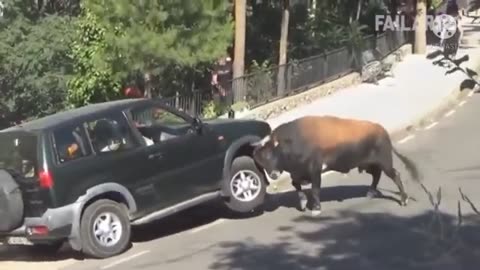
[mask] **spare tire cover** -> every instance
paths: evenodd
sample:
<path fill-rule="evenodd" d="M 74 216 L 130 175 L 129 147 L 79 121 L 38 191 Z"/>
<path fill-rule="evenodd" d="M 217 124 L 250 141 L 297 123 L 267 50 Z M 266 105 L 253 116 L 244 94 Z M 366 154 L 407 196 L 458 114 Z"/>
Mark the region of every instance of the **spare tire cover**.
<path fill-rule="evenodd" d="M 24 206 L 21 191 L 18 185 L 11 175 L 7 171 L 0 169 L 0 232 L 7 232 L 13 230 L 17 228 L 22 225 Z"/>

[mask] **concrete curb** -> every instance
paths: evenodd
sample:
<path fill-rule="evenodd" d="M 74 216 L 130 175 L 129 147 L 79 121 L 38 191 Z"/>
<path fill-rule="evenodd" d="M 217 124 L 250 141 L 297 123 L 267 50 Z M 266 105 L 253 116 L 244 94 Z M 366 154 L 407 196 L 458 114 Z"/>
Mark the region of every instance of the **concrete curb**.
<path fill-rule="evenodd" d="M 458 86 L 437 106 L 429 112 L 419 117 L 415 121 L 408 125 L 390 132 L 389 132 L 393 141 L 396 141 L 407 136 L 412 133 L 427 126 L 438 119 L 439 119 L 453 107 L 460 102 L 466 99 L 468 95 L 474 89 L 466 88 L 462 90 L 460 86 Z M 280 193 L 291 187 L 290 182 L 290 178 L 288 175 L 284 174 L 277 180 L 268 179 L 270 184 L 267 190 L 270 194 Z M 480 63 L 475 63 L 474 71 L 479 72 L 480 74 Z"/>
<path fill-rule="evenodd" d="M 446 113 L 453 107 L 461 101 L 466 99 L 468 95 L 473 89 L 465 88 L 462 91 L 460 85 L 453 90 L 449 96 L 445 98 L 441 103 L 429 112 L 421 116 L 419 116 L 417 120 L 406 126 L 395 130 L 390 132 L 392 140 L 396 140 L 407 136 L 411 133 L 427 126 L 433 122 L 440 118 Z M 480 63 L 475 63 L 474 71 L 480 72 Z"/>

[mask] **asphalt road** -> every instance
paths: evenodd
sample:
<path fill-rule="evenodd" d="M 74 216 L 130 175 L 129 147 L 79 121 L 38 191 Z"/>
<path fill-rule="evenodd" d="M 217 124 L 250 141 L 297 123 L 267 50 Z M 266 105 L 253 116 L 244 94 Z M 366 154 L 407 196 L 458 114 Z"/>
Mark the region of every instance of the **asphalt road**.
<path fill-rule="evenodd" d="M 436 122 L 396 143 L 397 148 L 416 162 L 423 176 L 422 184 L 432 193 L 432 201 L 437 201 L 437 188 L 441 187 L 441 202 L 436 215 L 427 194 L 418 183 L 412 181 L 401 163 L 396 158 L 395 163 L 402 175 L 411 199 L 408 207 L 402 207 L 395 201 L 399 197 L 393 182 L 383 174 L 379 186 L 385 198 L 368 199 L 364 196 L 371 179 L 369 175 L 352 172 L 346 176 L 333 174 L 324 177 L 322 193 L 323 211 L 321 216 L 313 218 L 306 212 L 299 212 L 296 208 L 297 202 L 295 193 L 289 190 L 270 196 L 265 211 L 248 217 L 229 217 L 220 207 L 213 205 L 204 205 L 164 220 L 134 230 L 134 245 L 129 251 L 119 256 L 105 260 L 84 260 L 80 258 L 71 258 L 68 252 L 62 254 L 58 259 L 68 259 L 69 264 L 63 264 L 63 269 L 74 270 L 113 269 L 118 270 L 149 269 L 217 269 L 263 269 L 287 270 L 298 269 L 354 269 L 358 270 L 375 269 L 479 269 L 480 257 L 480 216 L 474 216 L 472 208 L 460 197 L 459 186 L 480 209 L 480 95 L 473 95 Z M 458 204 L 461 200 L 462 226 L 457 226 Z M 29 261 L 54 259 L 29 257 Z M 290 187 L 285 184 L 282 189 Z"/>

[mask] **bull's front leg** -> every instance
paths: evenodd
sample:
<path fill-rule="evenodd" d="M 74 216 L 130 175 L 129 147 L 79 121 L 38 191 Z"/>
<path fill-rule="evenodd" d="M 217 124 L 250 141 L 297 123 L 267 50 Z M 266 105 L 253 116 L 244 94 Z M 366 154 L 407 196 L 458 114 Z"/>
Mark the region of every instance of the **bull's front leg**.
<path fill-rule="evenodd" d="M 312 206 L 312 216 L 317 216 L 321 214 L 320 192 L 321 186 L 321 169 L 315 169 L 311 171 L 311 178 L 312 186 L 311 184 Z"/>
<path fill-rule="evenodd" d="M 308 203 L 308 198 L 306 194 L 302 189 L 301 182 L 301 180 L 297 179 L 292 179 L 292 184 L 294 187 L 297 193 L 299 200 L 300 211 L 305 211 Z"/>

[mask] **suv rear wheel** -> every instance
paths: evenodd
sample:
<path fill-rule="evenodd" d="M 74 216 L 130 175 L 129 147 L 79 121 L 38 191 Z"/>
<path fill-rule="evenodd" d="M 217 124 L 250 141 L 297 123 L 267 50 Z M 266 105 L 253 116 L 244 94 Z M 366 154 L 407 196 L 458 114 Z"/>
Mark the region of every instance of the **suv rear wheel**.
<path fill-rule="evenodd" d="M 237 212 L 244 213 L 252 211 L 259 206 L 263 204 L 266 192 L 266 184 L 264 174 L 260 171 L 251 157 L 247 156 L 241 156 L 234 159 L 231 166 L 230 178 L 225 180 L 224 187 L 224 191 L 228 196 L 226 204 L 229 209 Z"/>
<path fill-rule="evenodd" d="M 93 203 L 86 208 L 81 219 L 81 234 L 83 250 L 85 254 L 95 258 L 107 258 L 121 253 L 127 249 L 130 243 L 131 229 L 126 206 L 110 200 L 102 199 Z"/>

